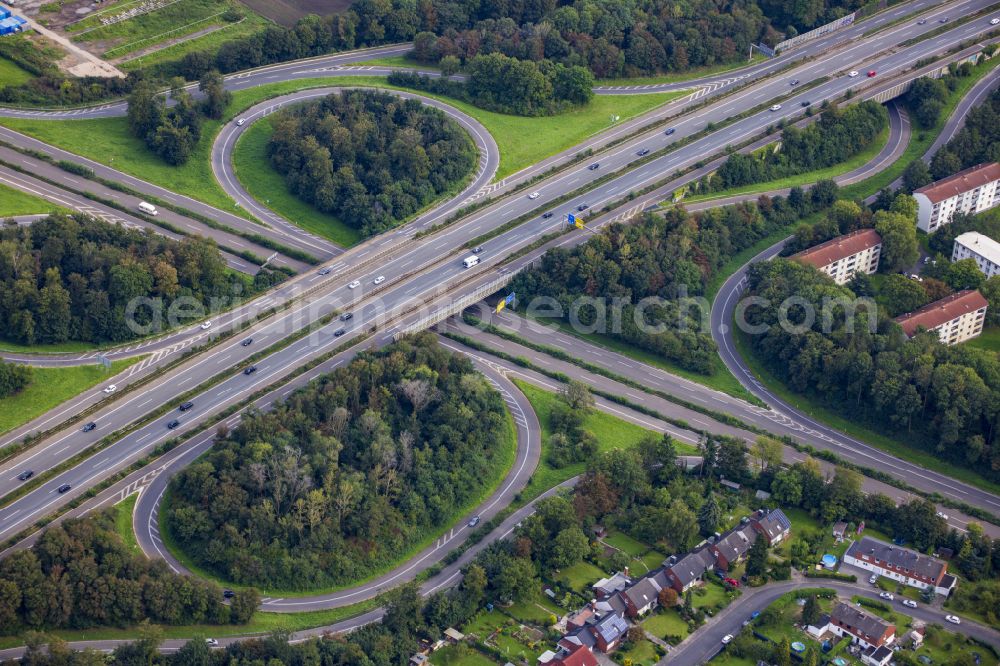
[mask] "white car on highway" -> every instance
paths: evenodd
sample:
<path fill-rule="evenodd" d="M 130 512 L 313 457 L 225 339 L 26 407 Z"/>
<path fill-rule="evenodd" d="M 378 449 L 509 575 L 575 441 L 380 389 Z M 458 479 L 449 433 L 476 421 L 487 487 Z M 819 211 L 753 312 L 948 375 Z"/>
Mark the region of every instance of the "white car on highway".
<path fill-rule="evenodd" d="M 360 286 L 360 282 L 359 280 L 355 280 L 348 284 L 349 289 L 354 289 Z"/>
<path fill-rule="evenodd" d="M 539 192 L 532 192 L 532 193 L 528 195 L 528 198 L 532 200 L 539 198 L 540 194 Z"/>
<path fill-rule="evenodd" d="M 852 78 L 859 76 L 859 72 L 855 70 L 853 70 L 849 72 L 848 76 Z"/>
<path fill-rule="evenodd" d="M 373 284 L 378 285 L 385 281 L 385 277 L 383 275 L 379 275 L 373 280 Z"/>
<path fill-rule="evenodd" d="M 206 330 L 210 328 L 212 326 L 212 322 L 210 321 L 206 321 L 200 325 L 201 330 Z"/>
<path fill-rule="evenodd" d="M 950 623 L 957 625 L 961 624 L 961 622 L 960 618 L 954 615 L 946 615 L 945 620 Z"/>
<path fill-rule="evenodd" d="M 996 25 L 1000 24 L 1000 18 L 992 18 L 990 22 L 991 25 Z"/>
<path fill-rule="evenodd" d="M 770 111 L 774 112 L 778 111 L 782 108 L 780 104 L 776 104 L 770 107 Z"/>
<path fill-rule="evenodd" d="M 723 645 L 728 645 L 733 639 L 733 635 L 729 634 L 728 634 L 723 637 L 721 641 Z"/>
<path fill-rule="evenodd" d="M 115 384 L 111 384 L 106 387 L 102 390 L 105 394 L 109 394 L 113 393 L 117 390 L 117 386 Z"/>

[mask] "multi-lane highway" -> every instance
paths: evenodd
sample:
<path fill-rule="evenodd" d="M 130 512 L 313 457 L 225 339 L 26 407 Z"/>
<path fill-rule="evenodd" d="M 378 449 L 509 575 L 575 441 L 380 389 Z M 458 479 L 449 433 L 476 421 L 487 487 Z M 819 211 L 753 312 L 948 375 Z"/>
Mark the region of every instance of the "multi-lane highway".
<path fill-rule="evenodd" d="M 883 54 L 887 43 L 903 42 L 938 26 L 907 21 L 885 30 L 877 39 L 865 39 L 835 52 L 817 53 L 814 58 L 774 78 L 762 79 L 714 103 L 676 119 L 668 136 L 658 129 L 620 143 L 596 159 L 597 169 L 586 163 L 571 166 L 535 185 L 540 197 L 507 196 L 437 232 L 415 240 L 413 224 L 339 255 L 327 276 L 312 273 L 298 277 L 276 291 L 215 321 L 220 331 L 258 311 L 286 301 L 307 288 L 311 294 L 294 302 L 291 308 L 218 345 L 171 370 L 163 378 L 98 409 L 90 418 L 99 424 L 96 431 L 82 434 L 75 427 L 61 430 L 0 467 L 0 493 L 6 494 L 18 486 L 15 475 L 24 468 L 50 469 L 94 445 L 105 434 L 133 424 L 137 416 L 178 399 L 179 395 L 220 374 L 222 380 L 190 397 L 195 407 L 181 416 L 172 411 L 138 427 L 72 467 L 58 473 L 37 488 L 0 509 L 0 539 L 6 539 L 91 486 L 131 463 L 171 436 L 184 432 L 293 372 L 305 362 L 350 341 L 358 341 L 381 322 L 393 322 L 380 327 L 372 342 L 381 345 L 413 310 L 432 297 L 466 289 L 466 283 L 523 265 L 553 245 L 578 242 L 580 236 L 565 237 L 510 264 L 506 258 L 560 227 L 565 211 L 598 208 L 756 135 L 780 120 L 790 120 L 802 113 L 801 102 L 838 98 L 865 81 L 844 76 L 847 69 L 876 70 L 882 78 L 990 30 L 988 19 L 980 18 L 930 39 Z M 939 490 L 991 511 L 996 497 L 924 469 L 891 461 L 895 473 L 921 489 Z M 329 74 L 329 62 L 351 62 L 351 54 L 288 64 L 230 77 L 233 86 L 256 85 L 269 79 L 315 78 Z M 790 418 L 795 436 L 817 447 L 859 451 L 868 457 L 886 457 L 832 431 Z M 356 314 L 349 326 L 336 320 L 256 361 L 256 373 L 242 374 L 247 355 L 344 309 Z M 512 219 L 530 215 L 529 221 L 485 242 L 481 266 L 466 270 L 461 263 L 465 245 Z M 989 3 L 968 1 L 935 8 L 929 16 L 972 12 Z M 459 575 L 453 564 L 433 580 L 445 585 Z M 121 106 L 109 105 L 79 114 L 115 115 Z M 648 162 L 630 168 L 639 150 L 655 151 Z M 216 172 L 223 180 L 230 163 L 223 150 Z M 809 90 L 789 84 L 792 79 L 821 81 Z M 281 398 L 292 388 L 282 388 L 267 394 L 271 400 Z M 59 495 L 54 488 L 66 482 L 73 489 Z M 178 417 L 181 427 L 170 431 L 165 424 Z M 602 175 L 623 170 L 603 182 L 594 184 Z M 709 122 L 722 129 L 701 134 Z M 725 126 L 726 120 L 743 112 L 746 116 Z M 607 220 L 596 216 L 590 220 L 596 226 Z M 780 109 L 765 110 L 780 98 Z M 684 138 L 690 142 L 678 148 L 673 145 Z M 240 343 L 245 337 L 254 339 L 247 347 Z M 540 218 L 542 212 L 554 213 L 551 219 Z M 150 532 L 148 542 L 155 544 L 156 533 Z M 391 55 L 393 46 L 378 52 Z M 375 277 L 386 278 L 376 288 Z M 344 327 L 342 338 L 333 334 Z M 278 225 L 286 234 L 295 231 Z"/>
<path fill-rule="evenodd" d="M 778 119 L 793 117 L 801 112 L 796 101 L 835 98 L 858 84 L 858 80 L 839 74 L 807 92 L 797 92 L 776 113 L 766 110 L 767 103 L 791 89 L 786 78 L 762 80 L 710 107 L 679 118 L 670 137 L 658 131 L 622 143 L 601 160 L 599 169 L 591 171 L 586 163 L 568 169 L 536 185 L 541 198 L 508 197 L 433 235 L 406 241 L 374 265 L 364 260 L 371 247 L 343 254 L 330 277 L 310 276 L 322 283 L 313 298 L 318 304 L 314 309 L 300 305 L 278 319 L 284 322 L 297 313 L 299 326 L 339 307 L 358 302 L 358 290 L 371 289 L 374 276 L 385 276 L 378 299 L 365 300 L 352 330 L 369 326 L 381 313 L 392 309 L 412 307 L 439 288 L 496 268 L 507 256 L 562 225 L 561 214 L 587 203 L 593 209 L 722 150 L 725 146 L 756 135 Z M 61 475 L 0 511 L 0 537 L 8 536 L 48 508 L 72 496 L 49 497 L 58 482 L 84 484 L 105 476 L 170 434 L 148 435 L 142 431 L 112 444 L 100 458 Z M 247 380 L 234 376 L 195 398 L 196 409 L 182 419 L 182 426 L 213 413 L 248 393 L 238 387 L 261 386 L 266 378 L 285 373 L 331 346 L 334 341 L 305 339 L 258 363 L 259 374 Z M 193 387 L 220 371 L 233 371 L 233 362 L 247 351 L 233 348 L 238 340 L 221 345 L 129 400 L 132 410 L 165 403 L 185 387 Z M 987 19 L 979 19 L 936 37 L 874 59 L 853 64 L 837 59 L 843 68 L 876 69 L 885 76 L 989 29 Z M 766 108 L 607 181 L 585 194 L 571 194 L 579 187 L 606 172 L 621 168 L 633 161 L 638 148 L 656 150 L 700 132 L 709 121 L 718 124 L 741 109 L 760 104 Z M 97 435 L 121 427 L 128 409 L 115 412 L 105 426 L 102 411 L 93 417 L 100 427 L 93 433 L 62 432 L 33 448 L 29 453 L 45 450 L 53 463 L 90 446 Z M 460 246 L 515 217 L 548 209 L 540 203 L 564 195 L 568 200 L 552 209 L 552 220 L 535 219 L 512 229 L 487 242 L 480 266 L 467 272 L 462 266 Z M 937 484 L 949 493 L 990 510 L 996 499 L 991 495 L 941 477 Z M 797 434 L 824 448 L 837 441 L 831 434 L 810 426 Z M 815 75 L 815 68 L 831 69 L 831 64 L 815 60 L 790 74 L 804 80 Z M 930 483 L 938 475 L 915 467 L 908 477 Z M 890 29 L 908 37 L 912 28 L 905 25 Z M 357 291 L 344 284 L 350 278 L 362 282 Z M 854 449 L 854 442 L 841 440 L 833 446 Z M 4 466 L 8 471 L 25 462 L 20 458 Z M 271 324 L 260 327 L 270 335 L 276 333 Z M 0 480 L 6 493 L 13 484 L 8 480 Z M 45 469 L 40 458 L 26 461 Z M 81 475 L 84 465 L 93 471 Z"/>

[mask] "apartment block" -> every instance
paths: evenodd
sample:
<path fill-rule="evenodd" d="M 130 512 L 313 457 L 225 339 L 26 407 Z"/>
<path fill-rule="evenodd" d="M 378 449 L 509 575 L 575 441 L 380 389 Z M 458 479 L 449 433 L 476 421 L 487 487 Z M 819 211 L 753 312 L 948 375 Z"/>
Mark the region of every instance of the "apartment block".
<path fill-rule="evenodd" d="M 952 176 L 915 190 L 913 195 L 918 204 L 918 216 L 917 227 L 926 233 L 932 233 L 942 226 L 950 223 L 955 213 L 977 213 L 991 208 L 1000 202 L 997 191 L 1000 180 L 1000 163 L 985 163 L 960 171 Z"/>
<path fill-rule="evenodd" d="M 954 239 L 952 262 L 970 258 L 975 260 L 980 270 L 988 278 L 1000 274 L 1000 243 L 987 236 L 977 232 L 965 232 Z"/>
<path fill-rule="evenodd" d="M 810 265 L 831 276 L 837 284 L 846 284 L 857 271 L 872 275 L 878 268 L 882 243 L 881 237 L 874 229 L 863 229 L 830 240 L 793 255 L 791 259 Z"/>
<path fill-rule="evenodd" d="M 907 337 L 913 337 L 920 328 L 936 332 L 941 342 L 950 345 L 959 343 L 978 336 L 982 331 L 988 306 L 988 302 L 978 290 L 963 290 L 929 304 L 912 313 L 905 314 L 895 319 Z"/>

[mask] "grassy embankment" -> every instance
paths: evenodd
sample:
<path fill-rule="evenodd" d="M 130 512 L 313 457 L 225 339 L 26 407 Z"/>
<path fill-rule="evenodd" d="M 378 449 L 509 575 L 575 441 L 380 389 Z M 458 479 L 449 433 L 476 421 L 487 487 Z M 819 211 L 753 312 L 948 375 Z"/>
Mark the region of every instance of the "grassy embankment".
<path fill-rule="evenodd" d="M 0 399 L 0 433 L 7 432 L 24 424 L 71 398 L 106 380 L 144 358 L 138 357 L 114 362 L 110 371 L 106 371 L 98 365 L 90 365 L 56 368 L 32 368 L 32 382 L 18 394 Z"/>

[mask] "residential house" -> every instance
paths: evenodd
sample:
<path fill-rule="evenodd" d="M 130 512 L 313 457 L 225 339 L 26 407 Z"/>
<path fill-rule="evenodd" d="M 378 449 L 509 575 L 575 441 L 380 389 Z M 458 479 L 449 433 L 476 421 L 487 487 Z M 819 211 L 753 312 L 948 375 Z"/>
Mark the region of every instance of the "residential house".
<path fill-rule="evenodd" d="M 715 566 L 725 572 L 744 559 L 758 537 L 758 531 L 749 523 L 728 531 L 712 544 L 709 548 L 715 558 Z"/>
<path fill-rule="evenodd" d="M 947 563 L 943 561 L 893 544 L 889 544 L 866 536 L 850 545 L 843 558 L 844 563 L 867 570 L 909 586 L 921 589 L 933 589 L 937 594 L 948 595 L 957 583 L 957 578 L 947 573 Z"/>
<path fill-rule="evenodd" d="M 654 576 L 646 576 L 622 592 L 622 596 L 626 604 L 628 617 L 635 619 L 654 609 L 657 604 L 659 592 L 662 588 L 656 581 Z"/>
<path fill-rule="evenodd" d="M 608 653 L 616 649 L 621 642 L 625 639 L 628 629 L 628 624 L 621 616 L 616 613 L 612 613 L 607 615 L 594 624 L 589 627 L 590 630 L 595 640 L 595 646 L 600 652 Z"/>
<path fill-rule="evenodd" d="M 542 661 L 542 657 L 539 658 L 539 663 L 551 666 L 598 666 L 599 662 L 589 647 L 581 644 L 571 644 L 571 647 L 561 647 L 559 652 L 555 653 L 546 661 Z M 546 655 L 551 654 L 547 652 Z"/>
<path fill-rule="evenodd" d="M 814 267 L 820 271 L 827 274 L 839 285 L 846 284 L 856 273 L 873 274 L 878 268 L 883 238 L 873 229 L 862 229 L 835 238 L 792 255 L 791 259 Z"/>
<path fill-rule="evenodd" d="M 696 584 L 706 572 L 712 569 L 715 564 L 715 558 L 711 551 L 708 547 L 703 547 L 685 555 L 675 562 L 666 566 L 665 574 L 670 585 L 678 594 L 682 594 Z"/>
<path fill-rule="evenodd" d="M 633 582 L 626 572 L 619 572 L 610 577 L 599 580 L 592 587 L 598 600 L 608 598 L 617 593 L 622 591 Z"/>
<path fill-rule="evenodd" d="M 970 231 L 959 235 L 954 239 L 952 262 L 970 258 L 974 260 L 982 273 L 988 278 L 1000 274 L 1000 243 L 985 235 L 974 231 Z"/>
<path fill-rule="evenodd" d="M 942 226 L 950 223 L 955 213 L 977 213 L 994 207 L 1000 200 L 997 196 L 997 186 L 1000 181 L 1000 163 L 984 163 L 964 170 L 946 178 L 917 189 L 912 193 L 918 204 L 917 227 L 927 233 L 932 233 Z"/>
<path fill-rule="evenodd" d="M 789 520 L 780 509 L 766 510 L 762 509 L 754 513 L 749 520 L 751 524 L 757 532 L 764 536 L 769 546 L 774 546 L 782 541 L 790 534 L 791 524 Z"/>
<path fill-rule="evenodd" d="M 864 648 L 878 648 L 884 646 L 891 645 L 895 638 L 896 627 L 891 623 L 858 607 L 840 601 L 835 606 L 830 615 L 827 629 L 838 636 L 845 637 Z"/>
<path fill-rule="evenodd" d="M 940 341 L 945 344 L 951 345 L 976 337 L 982 332 L 986 313 L 989 303 L 978 290 L 963 290 L 929 304 L 912 313 L 897 317 L 894 321 L 900 325 L 906 337 L 913 337 L 920 328 L 936 332 Z"/>

